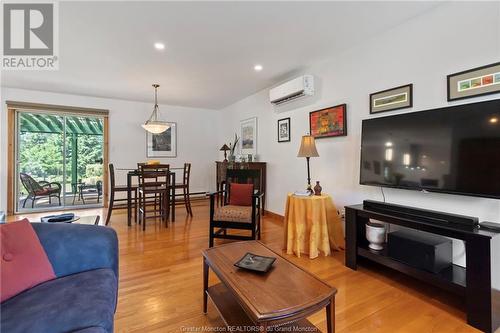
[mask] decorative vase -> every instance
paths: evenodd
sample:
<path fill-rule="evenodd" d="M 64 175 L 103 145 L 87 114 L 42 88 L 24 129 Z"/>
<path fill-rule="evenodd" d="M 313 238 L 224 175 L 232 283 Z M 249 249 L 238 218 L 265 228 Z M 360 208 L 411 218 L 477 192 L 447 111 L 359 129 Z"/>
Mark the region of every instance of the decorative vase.
<path fill-rule="evenodd" d="M 385 238 L 386 230 L 385 225 L 377 223 L 369 222 L 366 225 L 366 238 L 369 242 L 369 248 L 376 251 L 380 251 L 384 248 L 383 245 L 385 242 Z"/>
<path fill-rule="evenodd" d="M 321 196 L 322 187 L 320 186 L 320 182 L 318 181 L 316 181 L 316 184 L 314 188 L 314 194 L 317 196 Z"/>
<path fill-rule="evenodd" d="M 230 163 L 231 162 L 235 162 L 236 160 L 236 156 L 234 155 L 230 155 L 229 158 Z"/>

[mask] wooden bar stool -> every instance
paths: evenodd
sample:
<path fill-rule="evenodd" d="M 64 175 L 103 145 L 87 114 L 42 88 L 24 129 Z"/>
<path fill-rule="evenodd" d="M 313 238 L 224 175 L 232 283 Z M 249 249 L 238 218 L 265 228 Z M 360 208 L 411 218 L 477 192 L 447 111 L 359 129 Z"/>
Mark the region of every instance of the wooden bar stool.
<path fill-rule="evenodd" d="M 144 231 L 146 227 L 146 219 L 151 218 L 160 218 L 165 222 L 165 226 L 169 227 L 167 222 L 170 211 L 170 198 L 169 194 L 170 172 L 168 164 L 161 164 L 149 165 L 139 164 L 139 186 L 138 190 L 139 196 L 139 223 L 142 223 L 143 229 Z M 148 211 L 148 206 L 153 208 Z M 151 205 L 151 198 L 153 201 L 153 205 Z M 148 215 L 148 213 L 153 213 L 153 215 Z"/>
<path fill-rule="evenodd" d="M 127 192 L 127 185 L 116 185 L 115 176 L 114 166 L 111 162 L 109 165 L 110 185 L 110 196 L 107 214 L 105 225 L 108 225 L 110 220 L 111 216 L 113 210 L 122 209 L 126 209 L 128 204 L 122 204 L 115 207 L 115 203 L 120 202 L 126 202 L 127 200 L 126 198 L 122 199 L 116 199 L 114 195 L 118 192 Z M 135 220 L 137 223 L 137 186 L 132 186 L 132 192 L 134 196 Z"/>
<path fill-rule="evenodd" d="M 175 190 L 180 189 L 182 189 L 183 193 L 183 200 L 179 200 L 178 203 L 184 203 L 186 210 L 188 215 L 192 217 L 193 216 L 191 207 L 190 198 L 190 189 L 189 191 L 190 177 L 191 163 L 184 163 L 183 176 L 182 183 L 178 183 L 174 184 Z"/>

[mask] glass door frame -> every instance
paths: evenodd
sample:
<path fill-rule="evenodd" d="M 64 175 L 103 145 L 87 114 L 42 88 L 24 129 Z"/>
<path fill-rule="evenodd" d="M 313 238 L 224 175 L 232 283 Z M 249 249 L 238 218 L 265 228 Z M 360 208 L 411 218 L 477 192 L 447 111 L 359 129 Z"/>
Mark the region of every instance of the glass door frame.
<path fill-rule="evenodd" d="M 13 116 L 14 129 L 13 138 L 13 146 L 13 160 L 9 163 L 13 165 L 12 194 L 12 207 L 8 207 L 8 212 L 10 212 L 9 208 L 11 208 L 14 214 L 22 214 L 42 212 L 82 209 L 102 208 L 108 206 L 108 174 L 107 170 L 108 152 L 108 114 L 99 114 L 79 112 L 42 110 L 34 109 L 13 109 Z M 30 209 L 23 209 L 19 207 L 19 197 L 21 185 L 19 181 L 20 165 L 19 151 L 20 145 L 20 113 L 42 114 L 58 116 L 63 118 L 62 143 L 63 141 L 62 160 L 63 169 L 62 194 L 62 206 L 41 207 Z M 102 158 L 102 182 L 103 186 L 102 193 L 102 201 L 98 203 L 79 205 L 66 205 L 66 179 L 67 181 L 66 169 L 67 163 L 71 163 L 67 157 L 67 142 L 66 123 L 68 117 L 89 117 L 101 119 L 103 122 L 103 132 L 102 136 L 103 140 L 102 150 L 101 154 Z"/>

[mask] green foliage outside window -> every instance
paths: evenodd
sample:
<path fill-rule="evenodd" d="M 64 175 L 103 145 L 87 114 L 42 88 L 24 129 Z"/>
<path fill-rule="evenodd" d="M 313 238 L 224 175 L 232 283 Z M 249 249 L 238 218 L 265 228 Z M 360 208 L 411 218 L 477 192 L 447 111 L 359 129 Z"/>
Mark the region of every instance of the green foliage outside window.
<path fill-rule="evenodd" d="M 64 168 L 64 154 L 63 135 L 59 133 L 36 133 L 24 132 L 20 134 L 19 155 L 19 172 L 30 174 L 37 181 L 43 180 L 51 182 L 58 182 L 62 184 Z M 98 180 L 102 180 L 103 173 L 101 160 L 103 143 L 102 136 L 96 135 L 77 134 L 77 139 L 77 181 L 81 181 L 89 184 L 94 184 Z M 71 188 L 72 179 L 71 164 L 73 154 L 71 140 L 71 135 L 68 134 L 66 148 L 66 181 L 69 186 L 67 190 Z"/>

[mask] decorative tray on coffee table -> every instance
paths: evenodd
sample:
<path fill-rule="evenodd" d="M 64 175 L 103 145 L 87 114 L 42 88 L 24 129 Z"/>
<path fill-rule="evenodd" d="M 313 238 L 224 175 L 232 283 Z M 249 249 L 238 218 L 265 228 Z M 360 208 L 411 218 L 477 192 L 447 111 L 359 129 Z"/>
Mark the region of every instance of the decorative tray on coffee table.
<path fill-rule="evenodd" d="M 254 254 L 247 252 L 239 261 L 234 264 L 236 267 L 262 273 L 268 272 L 276 259 L 275 257 L 270 257 L 262 256 Z"/>

